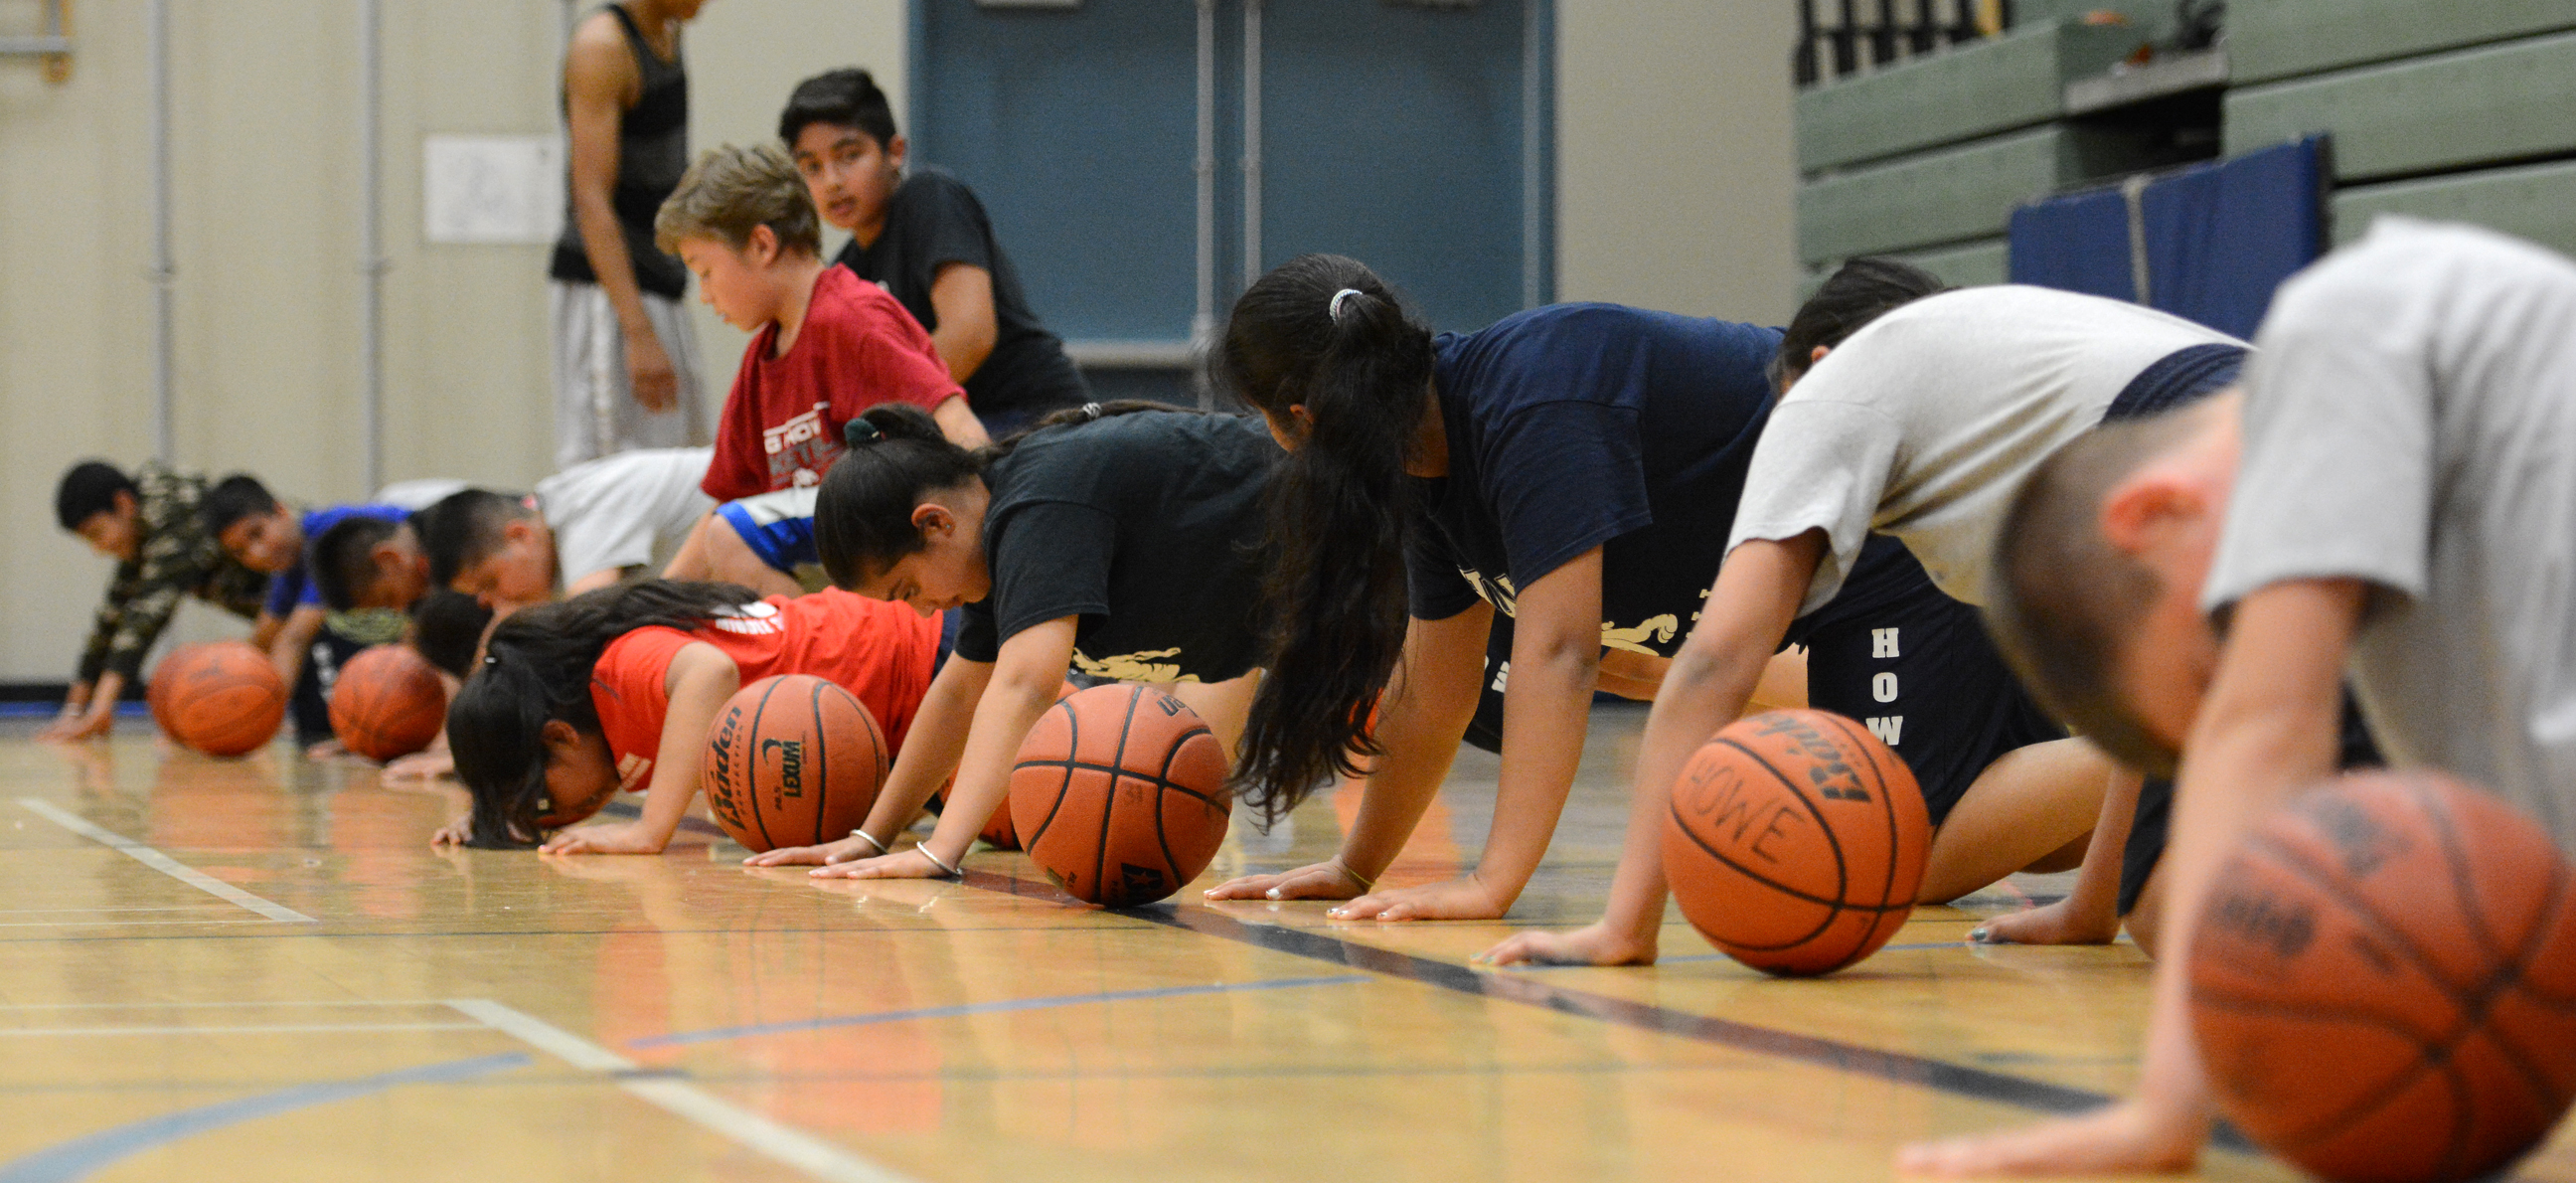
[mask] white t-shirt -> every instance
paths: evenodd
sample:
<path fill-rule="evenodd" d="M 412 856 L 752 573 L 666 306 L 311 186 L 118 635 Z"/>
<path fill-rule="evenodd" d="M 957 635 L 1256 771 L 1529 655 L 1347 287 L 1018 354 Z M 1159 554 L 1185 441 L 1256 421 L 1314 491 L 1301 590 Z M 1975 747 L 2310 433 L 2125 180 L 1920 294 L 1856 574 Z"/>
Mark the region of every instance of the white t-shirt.
<path fill-rule="evenodd" d="M 2395 763 L 2438 766 L 2495 789 L 2544 822 L 2564 849 L 2576 853 L 2576 261 L 2488 231 L 2384 217 L 2363 240 L 2295 278 L 2280 290 L 2260 334 L 2261 354 L 2248 373 L 2243 459 L 2202 604 L 2215 610 L 2271 583 L 2302 578 L 2358 577 L 2374 594 L 2348 670 L 2377 740 Z"/>
<path fill-rule="evenodd" d="M 541 515 L 554 533 L 560 579 L 568 585 L 598 571 L 649 564 L 658 574 L 700 519 L 715 508 L 715 502 L 699 488 L 712 456 L 711 448 L 633 450 L 578 464 L 536 483 L 535 493 Z"/>
<path fill-rule="evenodd" d="M 1749 539 L 1786 539 L 1822 527 L 1831 541 L 1799 612 L 1809 612 L 1833 599 L 1871 531 L 1899 537 L 1944 593 L 1981 606 L 1994 540 L 2014 492 L 2040 461 L 2099 421 L 2124 387 L 2156 361 L 2187 347 L 2242 341 L 2169 314 L 2109 299 L 2025 286 L 1993 286 L 1944 293 L 1889 311 L 1834 349 L 1782 397 L 1755 452 L 1727 548 Z"/>

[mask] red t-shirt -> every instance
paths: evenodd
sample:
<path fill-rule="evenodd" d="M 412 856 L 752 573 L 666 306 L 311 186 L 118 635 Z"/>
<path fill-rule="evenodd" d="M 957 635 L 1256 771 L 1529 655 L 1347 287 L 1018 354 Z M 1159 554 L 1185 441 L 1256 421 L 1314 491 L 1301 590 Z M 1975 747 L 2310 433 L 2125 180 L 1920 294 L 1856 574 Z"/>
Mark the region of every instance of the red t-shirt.
<path fill-rule="evenodd" d="M 594 666 L 591 695 L 619 774 L 621 791 L 637 791 L 645 785 L 658 752 L 668 706 L 667 675 L 674 654 L 692 641 L 714 644 L 737 663 L 743 685 L 773 675 L 796 673 L 818 675 L 851 691 L 866 707 L 898 750 L 931 680 L 941 628 L 938 616 L 923 617 L 904 604 L 869 599 L 836 589 L 799 597 L 774 596 L 742 607 L 739 615 L 687 631 L 657 626 L 634 630 L 609 643 Z"/>
<path fill-rule="evenodd" d="M 749 343 L 717 425 L 712 458 L 701 488 L 719 503 L 817 482 L 843 449 L 842 426 L 872 405 L 905 401 L 931 411 L 950 397 L 964 397 L 925 331 L 893 296 L 840 266 L 825 267 L 814 284 L 806 316 L 793 345 L 784 357 L 773 357 L 778 323 L 766 324 Z"/>

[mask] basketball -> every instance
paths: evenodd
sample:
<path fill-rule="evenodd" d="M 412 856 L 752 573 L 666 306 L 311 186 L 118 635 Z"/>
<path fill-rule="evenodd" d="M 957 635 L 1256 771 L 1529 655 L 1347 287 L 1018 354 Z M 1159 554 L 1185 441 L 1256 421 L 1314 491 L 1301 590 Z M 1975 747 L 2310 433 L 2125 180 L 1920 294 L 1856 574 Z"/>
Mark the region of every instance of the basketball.
<path fill-rule="evenodd" d="M 1022 849 L 1012 819 L 1007 796 L 982 826 L 978 837 L 997 849 L 1015 851 Z M 931 802 L 933 813 L 941 812 L 954 783 L 953 776 L 934 793 Z M 1069 682 L 1061 683 L 1057 698 L 1058 703 L 1078 692 L 1079 688 Z"/>
<path fill-rule="evenodd" d="M 708 761 L 703 777 L 711 814 L 733 839 L 755 853 L 781 847 L 816 845 L 843 837 L 863 824 L 889 771 L 889 747 L 879 726 L 862 702 L 843 688 L 813 675 L 791 674 L 762 679 L 742 688 L 722 708 L 712 729 Z"/>
<path fill-rule="evenodd" d="M 2434 773 L 2356 774 L 2311 791 L 2268 818 L 2232 852 L 2203 908 L 2189 954 L 2193 1025 L 2216 1100 L 2226 1117 L 2260 1145 L 2317 1175 L 2347 1181 L 2468 1179 L 2499 1171 L 2543 1139 L 2576 1095 L 2576 880 L 2545 830 L 2493 796 Z"/>
<path fill-rule="evenodd" d="M 261 747 L 275 736 L 287 710 L 288 692 L 269 656 L 246 642 L 230 641 L 189 646 L 172 653 L 156 671 L 155 683 L 167 683 L 165 729 L 183 745 L 213 756 L 237 756 Z"/>
<path fill-rule="evenodd" d="M 1747 717 L 1721 730 L 1694 755 L 1675 784 L 1663 837 L 1664 862 L 1673 894 L 1688 921 L 1717 948 L 1749 967 L 1784 976 L 1820 975 L 1850 966 L 1876 951 L 1901 927 L 1914 905 L 1928 856 L 1931 825 L 1911 771 L 1889 747 L 1850 718 L 1816 710 L 1782 710 Z"/>
<path fill-rule="evenodd" d="M 1221 744 L 1196 712 L 1168 694 L 1142 685 L 1114 684 L 1083 690 L 1059 701 L 1032 729 L 1021 748 L 1010 782 L 1009 812 L 1030 856 L 1064 891 L 1078 899 L 1111 907 L 1133 907 L 1170 897 L 1204 870 L 1222 844 L 1229 817 L 1228 760 Z"/>
<path fill-rule="evenodd" d="M 371 760 L 386 761 L 421 750 L 436 737 L 445 719 L 446 691 L 437 673 L 417 651 L 401 643 L 372 646 L 349 660 L 340 670 L 329 700 L 329 719 L 342 746 Z"/>

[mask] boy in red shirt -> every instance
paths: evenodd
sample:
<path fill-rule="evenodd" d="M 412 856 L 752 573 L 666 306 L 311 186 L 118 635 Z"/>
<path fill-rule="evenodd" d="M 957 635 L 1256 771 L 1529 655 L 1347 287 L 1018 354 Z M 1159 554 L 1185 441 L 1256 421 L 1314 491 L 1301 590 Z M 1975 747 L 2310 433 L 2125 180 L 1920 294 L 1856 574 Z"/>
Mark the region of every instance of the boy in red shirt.
<path fill-rule="evenodd" d="M 908 402 L 928 410 L 951 440 L 970 448 L 990 441 L 924 330 L 891 295 L 822 260 L 818 217 L 794 163 L 776 147 L 710 150 L 693 165 L 655 218 L 657 244 L 680 257 L 699 281 L 701 297 L 729 324 L 754 333 L 718 421 L 712 461 L 701 487 L 719 502 L 816 484 L 843 448 L 842 424 L 880 402 Z"/>

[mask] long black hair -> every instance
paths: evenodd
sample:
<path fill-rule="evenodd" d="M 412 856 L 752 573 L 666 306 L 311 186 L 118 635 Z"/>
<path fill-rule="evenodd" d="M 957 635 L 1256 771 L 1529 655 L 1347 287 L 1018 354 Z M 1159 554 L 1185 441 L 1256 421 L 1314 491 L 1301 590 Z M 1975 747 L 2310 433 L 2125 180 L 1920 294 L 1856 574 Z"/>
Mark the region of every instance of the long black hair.
<path fill-rule="evenodd" d="M 1412 497 L 1404 468 L 1424 411 L 1433 365 L 1430 331 L 1370 269 L 1347 257 L 1312 254 L 1290 260 L 1255 283 L 1235 303 L 1217 361 L 1221 379 L 1238 395 L 1282 424 L 1295 423 L 1291 407 L 1304 407 L 1308 426 L 1269 487 L 1266 615 L 1272 633 L 1269 672 L 1258 690 L 1239 749 L 1237 794 L 1274 820 L 1338 774 L 1359 775 L 1358 758 L 1382 753 L 1366 727 L 1369 711 L 1401 656 L 1407 625 L 1404 543 Z"/>
<path fill-rule="evenodd" d="M 817 492 L 814 530 L 819 561 L 828 579 L 838 588 L 854 591 L 904 557 L 924 550 L 927 544 L 911 515 L 926 492 L 956 487 L 984 472 L 1037 430 L 1147 411 L 1197 413 L 1194 409 L 1141 400 L 1116 400 L 1051 412 L 1023 431 L 975 450 L 950 442 L 930 414 L 911 404 L 888 403 L 872 407 L 844 425 L 848 449 L 828 471 Z"/>
<path fill-rule="evenodd" d="M 1767 375 L 1777 389 L 1805 374 L 1816 347 L 1835 348 L 1861 329 L 1891 310 L 1949 289 L 1938 277 L 1915 265 L 1887 257 L 1868 256 L 1851 259 L 1841 267 L 1802 304 L 1784 333 Z"/>
<path fill-rule="evenodd" d="M 457 774 L 472 796 L 471 845 L 513 848 L 533 844 L 541 835 L 541 820 L 553 811 L 546 784 L 547 752 L 541 736 L 546 722 L 563 721 L 584 735 L 599 733 L 601 726 L 591 694 L 593 668 L 609 642 L 635 629 L 657 625 L 689 630 L 761 598 L 755 590 L 729 583 L 641 580 L 522 610 L 500 622 L 485 644 L 483 659 L 448 706 L 447 731 Z"/>

